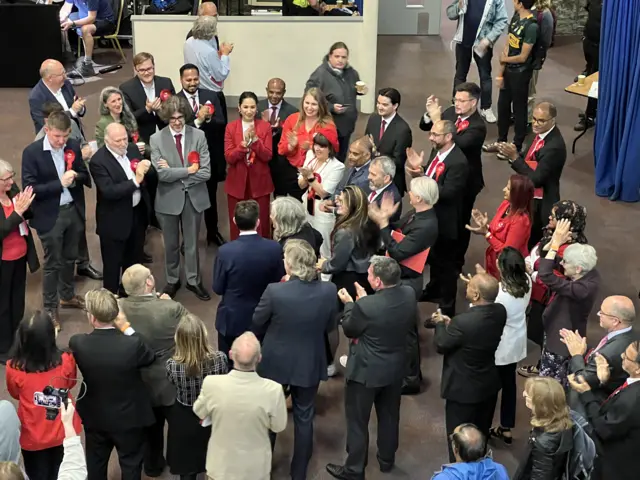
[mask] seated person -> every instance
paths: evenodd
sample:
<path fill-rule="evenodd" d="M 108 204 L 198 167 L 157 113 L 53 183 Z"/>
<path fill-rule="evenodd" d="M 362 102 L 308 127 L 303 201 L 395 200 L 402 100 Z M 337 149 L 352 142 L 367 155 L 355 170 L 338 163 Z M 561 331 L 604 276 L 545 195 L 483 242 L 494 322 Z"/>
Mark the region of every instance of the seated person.
<path fill-rule="evenodd" d="M 82 39 L 84 44 L 85 53 L 84 57 L 79 58 L 79 64 L 76 65 L 79 73 L 84 77 L 89 77 L 95 75 L 92 62 L 92 55 L 94 48 L 94 36 L 102 36 L 114 33 L 116 26 L 116 16 L 109 0 L 65 0 L 65 4 L 60 11 L 60 21 L 63 32 L 73 28 Z M 73 5 L 77 6 L 78 12 L 70 13 Z"/>
<path fill-rule="evenodd" d="M 189 0 L 150 0 L 148 8 L 143 12 L 146 14 L 191 14 L 195 4 L 199 3 L 194 1 L 193 3 Z"/>
<path fill-rule="evenodd" d="M 322 4 L 321 0 L 283 0 L 282 16 L 318 16 L 322 11 Z"/>

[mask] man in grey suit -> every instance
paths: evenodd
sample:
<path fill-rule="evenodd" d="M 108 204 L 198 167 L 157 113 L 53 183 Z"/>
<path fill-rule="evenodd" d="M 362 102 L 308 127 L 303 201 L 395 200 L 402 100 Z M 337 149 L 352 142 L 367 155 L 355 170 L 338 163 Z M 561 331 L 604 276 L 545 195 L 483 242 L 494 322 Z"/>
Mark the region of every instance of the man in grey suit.
<path fill-rule="evenodd" d="M 142 265 L 136 264 L 126 269 L 122 277 L 122 283 L 128 297 L 119 300 L 119 305 L 134 330 L 143 337 L 146 344 L 155 354 L 155 362 L 141 370 L 141 375 L 150 395 L 156 422 L 146 429 L 146 442 L 144 452 L 144 470 L 147 476 L 155 477 L 161 475 L 166 464 L 163 454 L 164 444 L 164 426 L 170 410 L 176 399 L 176 390 L 168 379 L 165 367 L 167 360 L 173 355 L 175 347 L 175 332 L 180 319 L 189 312 L 181 304 L 172 300 L 165 294 L 158 296 L 155 289 L 155 280 L 149 269 Z"/>
<path fill-rule="evenodd" d="M 297 108 L 285 100 L 286 86 L 285 82 L 279 78 L 273 78 L 268 81 L 266 88 L 267 98 L 259 101 L 258 108 L 263 120 L 271 123 L 273 140 L 273 156 L 269 165 L 274 185 L 274 197 L 290 195 L 300 200 L 303 192 L 299 187 L 297 181 L 298 172 L 285 157 L 278 154 L 278 146 L 282 133 L 282 126 L 285 120 L 291 115 L 298 112 Z"/>
<path fill-rule="evenodd" d="M 162 119 L 168 122 L 168 126 L 150 137 L 151 161 L 158 174 L 159 183 L 155 200 L 155 212 L 162 229 L 165 248 L 166 285 L 163 292 L 173 298 L 181 285 L 179 277 L 180 261 L 180 234 L 181 228 L 184 244 L 185 270 L 188 289 L 192 291 L 200 300 L 208 301 L 212 297 L 203 287 L 200 272 L 198 245 L 199 234 L 203 213 L 211 205 L 206 183 L 211 176 L 210 157 L 205 134 L 199 130 L 186 124 L 192 112 L 185 98 L 181 96 L 172 96 L 163 103 L 160 114 Z"/>

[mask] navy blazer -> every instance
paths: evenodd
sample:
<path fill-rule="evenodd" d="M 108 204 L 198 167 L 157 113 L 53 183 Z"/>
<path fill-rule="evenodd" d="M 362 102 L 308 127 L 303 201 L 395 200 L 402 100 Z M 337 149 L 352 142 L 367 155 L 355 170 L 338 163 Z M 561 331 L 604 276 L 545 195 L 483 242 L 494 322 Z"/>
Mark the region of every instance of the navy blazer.
<path fill-rule="evenodd" d="M 305 281 L 293 276 L 288 282 L 268 284 L 253 315 L 253 325 L 257 333 L 263 333 L 266 329 L 262 347 L 262 359 L 258 369 L 260 376 L 273 380 L 281 384 L 303 387 L 313 387 L 327 379 L 327 362 L 325 344 L 325 334 L 331 328 L 337 313 L 337 286 L 331 282 L 313 281 Z"/>
<path fill-rule="evenodd" d="M 30 114 L 34 124 L 36 136 L 44 126 L 44 115 L 42 110 L 45 103 L 50 102 L 58 103 L 58 101 L 41 79 L 30 92 L 28 100 L 30 109 Z M 70 81 L 67 79 L 61 89 L 61 91 L 69 108 L 72 106 L 76 97 L 76 93 Z M 83 107 L 77 117 L 82 117 L 86 112 L 86 107 Z M 73 117 L 71 117 L 72 121 L 76 121 L 82 131 L 80 123 Z"/>
<path fill-rule="evenodd" d="M 36 230 L 39 235 L 50 231 L 54 226 L 58 216 L 60 200 L 63 189 L 51 153 L 43 150 L 44 138 L 31 144 L 24 149 L 22 159 L 22 174 L 23 188 L 31 186 L 35 194 L 35 198 L 31 206 L 33 215 L 29 225 Z M 65 151 L 69 149 L 75 153 L 75 159 L 73 163 L 73 169 L 78 175 L 75 182 L 68 188 L 81 219 L 85 221 L 85 209 L 84 186 L 91 188 L 91 178 L 83 160 L 79 142 L 69 139 L 63 148 Z"/>
<path fill-rule="evenodd" d="M 262 295 L 269 284 L 279 282 L 284 275 L 283 250 L 279 243 L 273 240 L 265 239 L 256 234 L 242 235 L 237 239 L 220 247 L 214 266 L 213 291 L 223 297 L 218 306 L 215 327 L 219 334 L 230 337 L 238 336 L 251 328 L 253 313 Z"/>

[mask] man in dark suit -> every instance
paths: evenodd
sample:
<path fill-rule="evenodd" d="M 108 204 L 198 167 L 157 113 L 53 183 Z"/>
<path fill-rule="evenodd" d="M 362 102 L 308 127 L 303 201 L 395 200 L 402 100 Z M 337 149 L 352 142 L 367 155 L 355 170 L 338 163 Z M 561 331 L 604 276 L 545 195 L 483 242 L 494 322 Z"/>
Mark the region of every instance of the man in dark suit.
<path fill-rule="evenodd" d="M 440 310 L 436 311 L 432 318 L 435 323 L 435 345 L 438 352 L 444 355 L 441 385 L 441 396 L 445 401 L 445 421 L 448 438 L 457 426 L 464 423 L 473 423 L 488 438 L 498 394 L 501 387 L 499 374 L 495 364 L 495 353 L 500 342 L 506 321 L 506 311 L 503 305 L 494 303 L 499 291 L 498 280 L 487 274 L 476 274 L 467 285 L 466 297 L 472 305 L 468 311 L 453 318 L 441 314 Z M 449 461 L 455 463 L 455 457 L 449 444 Z"/>
<path fill-rule="evenodd" d="M 520 174 L 528 176 L 532 181 L 535 187 L 534 196 L 532 225 L 528 248 L 532 249 L 542 238 L 544 228 L 548 225 L 550 215 L 554 204 L 560 200 L 560 179 L 566 160 L 566 145 L 562 135 L 556 124 L 557 110 L 555 106 L 548 102 L 542 102 L 535 107 L 533 114 L 533 131 L 536 135 L 530 146 L 518 154 L 516 148 L 511 144 L 501 143 L 498 147 L 501 156 L 511 164 L 511 168 Z"/>
<path fill-rule="evenodd" d="M 404 170 L 407 154 L 407 148 L 412 147 L 412 131 L 408 124 L 397 112 L 401 102 L 401 94 L 396 88 L 383 88 L 378 91 L 377 104 L 377 112 L 369 117 L 365 131 L 365 135 L 369 135 L 373 140 L 379 154 L 390 157 L 396 165 L 395 175 L 393 181 L 402 197 L 407 190 Z"/>
<path fill-rule="evenodd" d="M 188 313 L 181 304 L 172 300 L 165 294 L 159 297 L 156 291 L 155 280 L 149 269 L 139 263 L 130 267 L 124 272 L 122 283 L 128 297 L 120 300 L 119 305 L 134 330 L 143 337 L 145 342 L 155 355 L 155 362 L 141 371 L 142 379 L 150 393 L 155 419 L 155 423 L 146 430 L 146 444 L 144 454 L 144 470 L 147 476 L 154 477 L 161 475 L 166 464 L 163 454 L 164 448 L 164 431 L 165 423 L 176 397 L 175 388 L 168 378 L 166 371 L 166 362 L 173 355 L 175 347 L 175 331 L 182 317 Z"/>
<path fill-rule="evenodd" d="M 128 134 L 123 124 L 111 123 L 105 130 L 105 145 L 96 152 L 89 165 L 97 190 L 96 217 L 96 230 L 99 237 L 104 269 L 103 286 L 114 294 L 122 293 L 120 286 L 120 274 L 131 265 L 142 262 L 146 228 L 149 213 L 153 210 L 144 182 L 151 165 L 149 160 L 138 161 L 140 154 L 136 144 L 128 142 Z"/>
<path fill-rule="evenodd" d="M 214 266 L 213 291 L 222 298 L 218 306 L 215 327 L 218 333 L 218 349 L 228 355 L 234 340 L 250 328 L 254 311 L 268 285 L 280 281 L 285 273 L 282 258 L 282 248 L 278 242 L 264 238 L 257 234 L 259 222 L 259 206 L 255 200 L 239 201 L 235 208 L 233 220 L 240 231 L 239 238 L 220 247 Z"/>
<path fill-rule="evenodd" d="M 420 129 L 424 131 L 430 131 L 434 123 L 442 119 L 454 122 L 456 127 L 454 142 L 463 151 L 469 166 L 469 172 L 467 182 L 467 187 L 464 193 L 464 202 L 459 233 L 459 242 L 458 263 L 461 270 L 464 265 L 464 260 L 469 245 L 471 232 L 464 227 L 471 222 L 471 215 L 477 196 L 484 187 L 482 164 L 482 147 L 485 141 L 487 132 L 485 122 L 478 111 L 478 104 L 481 94 L 481 89 L 476 83 L 464 82 L 455 87 L 454 105 L 448 108 L 443 113 L 437 97 L 430 96 L 427 101 L 427 111 L 420 121 Z"/>
<path fill-rule="evenodd" d="M 336 290 L 335 283 L 319 281 L 316 269 L 317 257 L 312 247 L 304 240 L 293 239 L 286 242 L 284 250 L 284 267 L 289 278 L 286 282 L 274 283 L 267 286 L 253 315 L 253 326 L 260 333 L 265 332 L 262 348 L 262 360 L 258 368 L 259 375 L 289 387 L 292 398 L 295 430 L 293 455 L 290 474 L 293 480 L 305 480 L 307 476 L 307 467 L 313 451 L 313 423 L 315 415 L 315 400 L 320 381 L 327 381 L 327 358 L 325 344 L 326 333 L 331 329 L 337 315 Z M 275 445 L 275 432 L 271 438 Z"/>
<path fill-rule="evenodd" d="M 68 139 L 71 129 L 71 121 L 65 113 L 57 112 L 50 115 L 45 128 L 46 134 L 44 138 L 26 147 L 22 157 L 22 179 L 24 188 L 31 186 L 35 195 L 31 208 L 33 215 L 29 225 L 37 232 L 44 250 L 43 287 L 43 306 L 59 329 L 58 305 L 64 308 L 84 308 L 84 301 L 74 293 L 74 270 L 80 238 L 85 229 L 85 209 L 84 186 L 91 187 L 91 180 L 83 161 L 79 142 Z"/>
<path fill-rule="evenodd" d="M 392 158 L 385 156 L 381 156 L 373 159 L 369 166 L 369 172 L 368 176 L 370 192 L 368 196 L 369 204 L 380 206 L 383 200 L 385 195 L 391 195 L 394 205 L 398 203 L 398 208 L 394 211 L 390 220 L 392 222 L 397 221 L 400 217 L 401 213 L 402 195 L 399 190 L 394 181 L 396 174 L 396 164 Z"/>
<path fill-rule="evenodd" d="M 413 149 L 409 149 L 406 170 L 413 177 L 425 175 L 435 180 L 439 188 L 439 199 L 435 207 L 436 214 L 438 218 L 438 239 L 429 254 L 428 262 L 431 267 L 429 284 L 425 288 L 420 298 L 422 302 L 438 302 L 441 310 L 445 315 L 454 316 L 458 276 L 461 270 L 458 261 L 460 249 L 460 226 L 463 221 L 464 204 L 469 172 L 469 164 L 463 152 L 454 142 L 455 125 L 453 121 L 441 120 L 433 124 L 430 133 L 430 139 L 433 146 L 430 161 L 424 166 L 424 152 L 417 154 Z"/>
<path fill-rule="evenodd" d="M 334 477 L 343 480 L 364 479 L 364 470 L 367 462 L 369 440 L 368 427 L 371 410 L 375 404 L 378 421 L 377 458 L 382 472 L 389 472 L 393 467 L 398 446 L 398 429 L 402 382 L 407 367 L 406 354 L 407 337 L 415 322 L 417 314 L 417 305 L 414 291 L 409 287 L 401 284 L 401 270 L 397 262 L 389 257 L 373 256 L 368 272 L 368 280 L 375 294 L 368 297 L 362 286 L 355 284 L 358 295 L 355 304 L 345 288 L 339 291 L 338 296 L 344 304 L 343 330 L 345 335 L 351 339 L 347 364 L 345 395 L 345 409 L 347 428 L 347 458 L 344 465 L 328 464 L 325 469 Z"/>
<path fill-rule="evenodd" d="M 224 181 L 226 177 L 226 161 L 224 155 L 224 132 L 226 124 L 218 96 L 215 92 L 200 87 L 200 76 L 198 66 L 191 64 L 185 64 L 180 69 L 180 75 L 182 90 L 178 94 L 186 99 L 193 111 L 193 120 L 188 123 L 204 132 L 209 150 L 211 165 L 211 176 L 207 183 L 207 188 L 211 205 L 204 213 L 205 224 L 207 229 L 207 243 L 213 243 L 220 247 L 225 242 L 218 229 L 217 193 L 218 183 Z M 212 114 L 210 107 L 214 109 Z"/>
<path fill-rule="evenodd" d="M 113 448 L 117 450 L 123 480 L 140 480 L 143 461 L 143 447 L 145 440 L 145 428 L 153 424 L 154 418 L 148 391 L 142 380 L 140 370 L 152 364 L 155 359 L 154 353 L 132 329 L 119 309 L 117 300 L 113 294 L 105 289 L 89 291 L 85 296 L 88 320 L 94 329 L 90 334 L 75 334 L 69 341 L 69 347 L 73 354 L 86 386 L 85 394 L 77 403 L 77 409 L 85 428 L 88 479 L 106 479 L 110 455 Z"/>
<path fill-rule="evenodd" d="M 258 108 L 263 120 L 267 121 L 271 124 L 273 139 L 273 156 L 269 165 L 274 186 L 274 193 L 276 197 L 290 194 L 299 200 L 303 197 L 303 190 L 299 188 L 297 181 L 298 172 L 285 157 L 278 154 L 278 146 L 282 133 L 282 126 L 287 117 L 299 111 L 296 107 L 287 102 L 284 98 L 286 91 L 286 84 L 281 78 L 273 78 L 268 81 L 266 88 L 267 98 L 259 101 Z"/>

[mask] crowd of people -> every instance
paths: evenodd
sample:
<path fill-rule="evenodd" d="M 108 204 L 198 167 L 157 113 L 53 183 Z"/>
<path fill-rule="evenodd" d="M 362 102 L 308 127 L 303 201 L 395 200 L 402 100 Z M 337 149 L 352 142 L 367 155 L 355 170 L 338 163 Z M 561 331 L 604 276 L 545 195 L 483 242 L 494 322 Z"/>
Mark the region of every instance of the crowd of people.
<path fill-rule="evenodd" d="M 511 446 L 518 404 L 532 410 L 527 448 L 513 479 L 635 479 L 634 447 L 640 439 L 639 395 L 640 359 L 633 302 L 625 296 L 607 296 L 597 313 L 605 335 L 595 348 L 587 350 L 586 325 L 602 286 L 595 249 L 586 242 L 586 208 L 561 196 L 560 183 L 567 151 L 552 102 L 538 102 L 531 109 L 532 142 L 527 143 L 527 103 L 550 44 L 546 1 L 516 0 L 507 45 L 500 58 L 498 117 L 491 110 L 491 59 L 493 46 L 509 24 L 503 0 L 456 0 L 446 12 L 458 24 L 453 105 L 445 108 L 431 95 L 418 127 L 430 137 L 431 154 L 414 150 L 411 126 L 400 116 L 401 94 L 395 87 L 381 88 L 364 134 L 352 140 L 358 116 L 357 97 L 369 91 L 350 62 L 348 45 L 337 41 L 309 78 L 298 108 L 285 100 L 286 84 L 280 77 L 268 80 L 264 101 L 250 90 L 239 95 L 237 120 L 228 118 L 223 82 L 231 72 L 232 44 L 218 40 L 216 4 L 204 3 L 185 43 L 178 93 L 169 78 L 156 75 L 153 54 L 141 51 L 133 58 L 134 78 L 100 92 L 94 149 L 80 121 L 89 107 L 75 92 L 58 61 L 46 60 L 28 100 L 37 138 L 22 153 L 22 189 L 17 187 L 13 165 L 0 159 L 0 299 L 0 359 L 5 363 L 8 392 L 18 401 L 18 410 L 0 401 L 0 477 L 10 479 L 106 479 L 110 454 L 115 447 L 124 480 L 161 476 L 166 467 L 183 480 L 193 480 L 202 472 L 215 479 L 270 479 L 272 451 L 292 409 L 294 440 L 290 477 L 304 480 L 313 453 L 315 405 L 319 385 L 345 367 L 346 460 L 325 465 L 330 476 L 345 480 L 363 479 L 368 457 L 370 415 L 374 405 L 378 419 L 377 461 L 383 473 L 395 466 L 402 396 L 421 392 L 419 325 L 432 329 L 436 351 L 444 357 L 441 384 L 450 461 L 433 478 L 508 479 L 505 468 L 491 459 L 489 440 Z M 176 300 L 183 262 L 187 289 L 203 302 L 212 299 L 202 280 L 198 238 L 204 216 L 207 242 L 217 246 L 212 291 L 221 298 L 216 315 L 217 350 L 204 323 Z M 484 187 L 481 152 L 493 152 L 513 170 L 493 217 L 476 208 L 476 199 Z M 97 190 L 95 216 L 104 272 L 92 268 L 86 246 L 85 187 Z M 59 349 L 55 338 L 61 328 L 60 307 L 85 311 L 92 332 L 71 337 L 68 350 Z M 33 231 L 43 246 L 42 309 L 25 315 L 26 272 L 40 269 Z M 155 260 L 144 251 L 147 228 L 157 227 L 163 236 L 165 285 L 160 289 L 147 265 Z M 217 183 L 225 183 L 230 228 L 228 242 L 218 229 Z M 485 261 L 466 273 L 466 252 L 474 235 L 485 238 Z M 77 295 L 74 271 L 103 282 L 103 288 Z M 529 354 L 528 339 L 541 347 L 538 364 L 518 365 Z M 465 81 L 473 57 L 480 71 L 481 85 Z M 486 144 L 487 123 L 499 123 L 499 142 Z M 419 319 L 418 302 L 438 304 L 431 318 Z M 464 285 L 469 309 L 457 310 L 458 285 Z M 522 403 L 517 397 L 516 375 L 527 376 Z M 348 339 L 348 355 L 335 358 L 342 333 Z M 506 143 L 512 111 L 515 118 L 513 143 Z M 84 427 L 86 464 L 77 434 Z M 79 21 L 66 26 L 91 34 Z M 500 394 L 499 424 L 492 423 Z M 78 399 L 70 392 L 79 383 Z"/>

